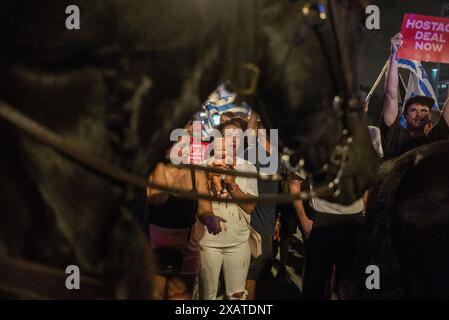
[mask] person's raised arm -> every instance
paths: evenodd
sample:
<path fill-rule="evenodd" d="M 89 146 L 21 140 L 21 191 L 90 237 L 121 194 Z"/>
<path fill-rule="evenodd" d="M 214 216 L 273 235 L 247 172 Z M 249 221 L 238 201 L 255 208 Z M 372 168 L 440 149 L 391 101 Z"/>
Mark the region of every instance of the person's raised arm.
<path fill-rule="evenodd" d="M 244 192 L 236 182 L 236 176 L 230 175 L 226 175 L 224 181 L 228 186 L 229 192 L 232 198 L 250 199 L 256 199 L 258 193 L 257 178 L 249 178 L 246 185 L 248 192 Z M 237 202 L 237 205 L 248 214 L 251 214 L 254 210 L 256 206 L 256 202 L 251 202 L 247 203 Z M 254 172 L 255 174 L 255 167 Z"/>
<path fill-rule="evenodd" d="M 448 98 L 446 100 L 442 109 L 442 116 L 448 126 L 449 126 L 449 88 L 448 90 Z"/>
<path fill-rule="evenodd" d="M 207 200 L 199 199 L 198 202 L 198 209 L 197 213 L 199 221 L 204 225 L 205 225 L 209 233 L 216 234 L 220 233 L 222 230 L 220 222 L 226 222 L 226 220 L 214 214 L 213 211 L 211 202 Z M 198 193 L 203 194 L 209 194 L 208 182 L 205 173 L 202 171 L 195 171 L 196 185 L 196 189 Z"/>
<path fill-rule="evenodd" d="M 252 110 L 251 113 L 250 117 L 249 117 L 247 125 L 248 129 L 252 129 L 257 130 L 258 128 L 257 124 L 258 120 L 258 115 L 256 111 L 254 110 Z"/>
<path fill-rule="evenodd" d="M 232 175 L 225 175 L 224 181 L 227 185 L 230 196 L 234 198 L 249 199 L 256 199 L 256 196 L 254 196 L 249 193 L 244 192 L 236 182 L 236 176 Z M 241 202 L 237 202 L 237 205 L 248 214 L 251 214 L 254 210 L 256 206 L 256 202 L 248 202 L 243 203 Z M 250 185 L 252 190 L 253 190 L 253 194 L 257 194 L 257 179 L 251 177 L 251 181 Z M 233 167 L 228 165 L 216 163 L 213 167 L 220 168 L 229 170 L 233 170 Z M 254 171 L 255 173 L 255 168 Z"/>
<path fill-rule="evenodd" d="M 398 50 L 401 46 L 402 42 L 402 34 L 399 33 L 391 39 L 391 49 L 390 62 L 389 66 L 386 80 L 385 85 L 385 94 L 383 110 L 383 119 L 384 123 L 388 126 L 392 125 L 396 119 L 398 115 L 398 85 L 399 81 L 398 68 L 397 54 Z"/>
<path fill-rule="evenodd" d="M 263 126 L 263 124 L 260 128 L 258 125 L 259 114 L 254 110 L 252 110 L 251 114 L 248 120 L 248 129 L 253 129 L 256 136 L 259 140 L 258 140 L 266 151 L 271 155 L 273 151 L 269 140 L 267 137 L 268 134 L 267 131 Z M 265 129 L 265 131 L 260 132 L 260 137 L 257 131 L 260 129 Z M 250 134 L 251 130 L 247 133 Z"/>

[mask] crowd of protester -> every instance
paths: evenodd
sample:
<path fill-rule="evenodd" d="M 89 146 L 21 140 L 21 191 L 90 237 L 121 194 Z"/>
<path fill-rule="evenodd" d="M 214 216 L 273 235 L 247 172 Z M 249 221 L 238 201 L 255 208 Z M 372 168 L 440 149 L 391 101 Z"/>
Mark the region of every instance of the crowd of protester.
<path fill-rule="evenodd" d="M 184 199 L 174 194 L 148 187 L 147 194 L 151 244 L 158 258 L 158 273 L 155 277 L 156 289 L 153 298 L 162 299 L 194 299 L 194 288 L 197 280 L 199 299 L 257 299 L 256 293 L 257 281 L 262 277 L 264 270 L 271 267 L 275 258 L 273 245 L 279 237 L 280 269 L 285 269 L 291 236 L 300 230 L 305 244 L 305 261 L 302 294 L 304 299 L 330 299 L 331 279 L 335 278 L 339 288 L 345 287 L 353 271 L 354 256 L 358 227 L 362 219 L 368 194 L 349 205 L 342 205 L 314 197 L 308 202 L 297 201 L 286 204 L 213 201 Z M 405 101 L 401 110 L 398 97 L 398 74 L 397 53 L 402 37 L 399 33 L 391 41 L 390 65 L 386 79 L 384 104 L 380 128 L 369 126 L 373 146 L 379 157 L 388 160 L 426 143 L 449 138 L 449 108 L 444 106 L 436 121 L 431 118 L 431 109 L 435 102 L 431 97 L 415 96 Z M 185 191 L 192 190 L 222 198 L 252 199 L 262 195 L 285 193 L 297 194 L 314 187 L 307 179 L 297 178 L 281 182 L 268 179 L 242 177 L 177 167 L 170 163 L 168 156 L 166 162 L 158 164 L 148 179 L 153 182 Z M 238 154 L 240 140 L 235 139 L 230 153 L 223 139 L 216 138 L 213 142 L 215 153 L 203 162 L 203 166 L 253 173 L 263 174 L 261 170 L 264 165 L 257 159 L 250 161 L 248 154 L 259 148 L 266 154 L 278 154 L 267 135 L 263 135 L 257 144 L 246 143 L 243 154 Z M 255 111 L 247 118 L 225 111 L 220 118 L 219 131 L 255 129 L 254 134 L 258 135 L 263 126 Z M 262 254 L 252 258 L 249 245 L 250 227 L 261 235 Z M 400 124 L 401 112 L 406 121 L 406 128 Z M 179 156 L 186 154 L 180 149 Z"/>

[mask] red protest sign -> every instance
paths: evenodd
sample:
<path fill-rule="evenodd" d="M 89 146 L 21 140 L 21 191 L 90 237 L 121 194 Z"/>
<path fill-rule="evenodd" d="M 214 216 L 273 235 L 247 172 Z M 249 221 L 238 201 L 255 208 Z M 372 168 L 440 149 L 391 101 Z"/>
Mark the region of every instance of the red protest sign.
<path fill-rule="evenodd" d="M 200 164 L 205 160 L 206 160 L 208 144 L 210 143 L 206 142 L 197 142 L 193 141 L 191 144 L 190 159 L 190 163 L 193 164 Z"/>
<path fill-rule="evenodd" d="M 403 46 L 398 52 L 398 57 L 406 59 L 422 61 L 428 61 L 442 63 L 449 63 L 449 19 L 445 18 L 413 14 L 405 14 L 401 30 L 403 37 Z"/>

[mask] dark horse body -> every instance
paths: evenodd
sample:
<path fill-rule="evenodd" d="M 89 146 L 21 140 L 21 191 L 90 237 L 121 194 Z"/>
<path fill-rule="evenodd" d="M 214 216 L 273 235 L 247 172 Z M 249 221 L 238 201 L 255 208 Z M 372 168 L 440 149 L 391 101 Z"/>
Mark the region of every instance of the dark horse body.
<path fill-rule="evenodd" d="M 449 299 L 449 170 L 448 166 L 449 156 L 449 141 L 442 141 L 418 148 L 384 164 L 381 168 L 378 181 L 371 192 L 367 207 L 365 228 L 361 240 L 361 252 L 363 273 L 367 265 L 378 265 L 380 272 L 380 290 L 364 290 L 364 296 L 370 298 L 393 299 Z"/>
<path fill-rule="evenodd" d="M 211 91 L 224 80 L 231 80 L 239 87 L 244 81 L 243 62 L 253 62 L 261 69 L 258 92 L 273 127 L 280 129 L 280 137 L 289 147 L 297 148 L 307 140 L 307 134 L 320 128 L 322 133 L 314 142 L 314 147 L 304 151 L 306 162 L 311 170 L 326 162 L 342 130 L 342 115 L 331 107 L 334 96 L 338 93 L 331 79 L 322 50 L 312 31 L 299 17 L 300 4 L 286 1 L 209 1 L 201 0 L 179 1 L 49 1 L 2 1 L 0 5 L 0 68 L 1 100 L 51 129 L 69 141 L 141 176 L 145 176 L 161 157 L 168 144 L 169 133 L 175 128 L 182 127 Z M 1 194 L 0 255 L 26 259 L 63 269 L 68 265 L 78 265 L 82 273 L 98 277 L 119 297 L 148 297 L 150 289 L 150 259 L 147 241 L 129 214 L 130 203 L 135 199 L 136 190 L 129 186 L 114 184 L 71 162 L 53 150 L 18 132 L 2 121 L 0 132 L 2 151 L 0 158 L 1 178 Z M 343 118 L 354 133 L 353 154 L 349 168 L 347 191 L 351 199 L 360 195 L 372 177 L 376 166 L 370 160 L 374 155 L 365 126 L 363 114 L 359 110 Z M 345 62 L 354 61 L 358 40 L 354 35 L 362 16 L 361 4 L 357 1 L 342 1 L 336 9 L 346 26 L 339 32 L 346 49 L 342 57 Z M 65 7 L 77 4 L 81 12 L 81 30 L 65 29 Z M 355 69 L 351 69 L 346 76 L 348 90 L 353 92 L 357 85 Z"/>

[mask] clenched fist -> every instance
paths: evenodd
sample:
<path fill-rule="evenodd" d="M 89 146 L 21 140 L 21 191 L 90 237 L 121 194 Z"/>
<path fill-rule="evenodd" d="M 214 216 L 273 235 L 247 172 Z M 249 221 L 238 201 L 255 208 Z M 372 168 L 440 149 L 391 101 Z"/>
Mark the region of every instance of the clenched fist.
<path fill-rule="evenodd" d="M 399 49 L 400 48 L 402 47 L 403 39 L 403 37 L 401 33 L 397 33 L 392 39 L 391 37 L 391 53 L 394 55 L 396 55 Z"/>

